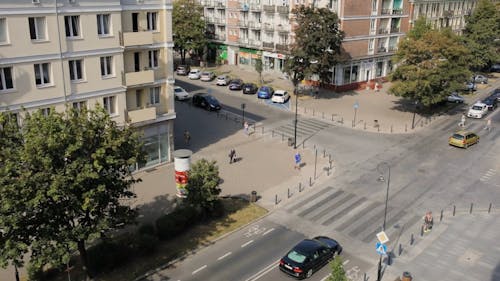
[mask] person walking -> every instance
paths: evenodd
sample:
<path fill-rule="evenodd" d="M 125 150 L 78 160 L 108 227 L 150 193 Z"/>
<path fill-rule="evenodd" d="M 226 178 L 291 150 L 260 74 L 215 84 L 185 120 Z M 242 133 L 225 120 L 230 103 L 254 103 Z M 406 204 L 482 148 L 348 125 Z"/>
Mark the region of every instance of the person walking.
<path fill-rule="evenodd" d="M 249 126 L 248 122 L 245 121 L 244 124 L 244 131 L 247 136 L 249 135 Z"/>
<path fill-rule="evenodd" d="M 229 156 L 229 164 L 231 164 L 235 161 L 234 160 L 236 153 L 234 149 L 231 149 L 228 156 Z"/>
<path fill-rule="evenodd" d="M 486 122 L 486 125 L 484 129 L 488 131 L 488 133 L 491 129 L 491 118 L 488 118 Z"/>
<path fill-rule="evenodd" d="M 190 140 L 191 138 L 190 134 L 188 130 L 185 130 L 184 132 L 184 136 L 185 144 L 188 145 L 190 144 Z"/>
<path fill-rule="evenodd" d="M 465 127 L 466 117 L 464 113 L 462 113 L 461 120 L 461 122 L 459 124 L 460 127 Z"/>
<path fill-rule="evenodd" d="M 301 168 L 301 156 L 299 152 L 297 150 L 294 156 L 294 158 L 295 164 L 294 169 L 296 169 L 300 170 Z"/>
<path fill-rule="evenodd" d="M 433 225 L 433 221 L 432 212 L 428 211 L 424 217 L 424 233 L 426 233 L 432 230 Z"/>

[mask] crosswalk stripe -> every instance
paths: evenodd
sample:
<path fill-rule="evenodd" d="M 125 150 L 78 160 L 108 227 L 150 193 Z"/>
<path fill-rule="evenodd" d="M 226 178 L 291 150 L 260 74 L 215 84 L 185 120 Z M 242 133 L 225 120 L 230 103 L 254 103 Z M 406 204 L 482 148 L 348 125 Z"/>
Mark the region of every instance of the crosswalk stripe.
<path fill-rule="evenodd" d="M 341 231 L 345 229 L 350 225 L 357 221 L 367 213 L 371 211 L 378 206 L 380 206 L 380 203 L 378 202 L 372 202 L 372 203 L 364 208 L 358 213 L 353 217 L 341 224 L 335 228 L 336 230 Z"/>
<path fill-rule="evenodd" d="M 359 205 L 366 201 L 366 197 L 362 197 L 357 200 L 336 213 L 332 216 L 327 218 L 323 223 L 322 221 L 322 225 L 326 226 L 331 224 L 332 223 L 348 213 L 354 207 Z"/>
<path fill-rule="evenodd" d="M 323 199 L 319 202 L 308 208 L 299 213 L 298 216 L 303 217 L 309 213 L 313 211 L 317 208 L 317 205 L 321 205 L 344 193 L 344 191 L 340 190 L 339 190 L 334 193 Z"/>
<path fill-rule="evenodd" d="M 384 212 L 384 208 L 381 208 L 381 210 L 377 212 L 371 216 L 367 219 L 366 219 L 364 223 L 362 223 L 349 232 L 349 235 L 352 236 L 357 236 L 369 227 L 381 217 L 383 217 L 382 216 Z M 392 209 L 392 207 L 388 207 L 386 212 L 390 212 Z"/>
<path fill-rule="evenodd" d="M 347 202 L 354 197 L 355 197 L 355 195 L 351 193 L 347 193 L 347 196 L 343 198 L 338 198 L 341 200 L 337 201 L 333 201 L 333 200 L 328 204 L 326 204 L 326 208 L 325 208 L 318 213 L 309 219 L 313 220 L 311 221 L 316 221 L 325 215 L 332 212 L 334 210 L 340 206 Z"/>
<path fill-rule="evenodd" d="M 390 229 L 392 225 L 396 223 L 399 219 L 403 217 L 406 213 L 404 210 L 400 210 L 397 214 L 389 218 L 389 219 L 386 223 L 386 229 Z M 376 228 L 376 229 L 369 233 L 370 234 L 365 235 L 363 239 L 361 240 L 364 242 L 369 242 L 376 238 L 376 233 L 380 232 L 380 228 Z"/>
<path fill-rule="evenodd" d="M 329 186 L 319 190 L 316 192 L 305 198 L 304 198 L 295 204 L 287 208 L 288 211 L 294 211 L 298 209 L 300 207 L 305 205 L 313 200 L 313 198 L 318 198 L 322 195 L 326 193 L 330 192 L 334 190 L 333 187 Z"/>

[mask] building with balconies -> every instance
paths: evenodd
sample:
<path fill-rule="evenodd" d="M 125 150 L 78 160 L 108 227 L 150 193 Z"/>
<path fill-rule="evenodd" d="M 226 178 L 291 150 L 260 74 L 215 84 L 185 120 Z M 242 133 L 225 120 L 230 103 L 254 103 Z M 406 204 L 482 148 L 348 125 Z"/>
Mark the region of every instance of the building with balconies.
<path fill-rule="evenodd" d="M 53 109 L 61 112 L 67 108 L 93 108 L 98 104 L 104 107 L 118 124 L 130 124 L 142 133 L 147 156 L 146 167 L 171 160 L 173 148 L 173 123 L 176 116 L 173 99 L 173 47 L 171 19 L 172 5 L 170 0 L 153 0 L 145 2 L 134 0 L 115 0 L 101 1 L 79 0 L 66 1 L 58 0 L 4 0 L 0 4 L 0 111 L 14 112 L 21 124 L 25 113 L 41 109 L 46 113 Z"/>

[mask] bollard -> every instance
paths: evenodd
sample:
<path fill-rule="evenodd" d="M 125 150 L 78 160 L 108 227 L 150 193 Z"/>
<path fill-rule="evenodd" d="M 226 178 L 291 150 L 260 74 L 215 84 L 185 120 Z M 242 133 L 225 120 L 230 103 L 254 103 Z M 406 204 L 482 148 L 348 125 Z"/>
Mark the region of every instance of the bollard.
<path fill-rule="evenodd" d="M 291 196 L 290 192 L 290 188 L 288 188 L 287 193 L 287 198 L 290 198 Z"/>
<path fill-rule="evenodd" d="M 282 141 L 284 141 L 284 133 L 282 131 Z"/>
<path fill-rule="evenodd" d="M 343 117 L 341 117 L 341 122 L 339 123 L 343 124 L 344 122 L 343 121 Z"/>
<path fill-rule="evenodd" d="M 405 132 L 407 132 L 407 124 L 405 124 Z"/>
<path fill-rule="evenodd" d="M 326 156 L 326 149 L 324 149 L 323 152 L 323 158 L 327 157 Z"/>
<path fill-rule="evenodd" d="M 334 121 L 334 114 L 331 114 L 331 121 Z"/>
<path fill-rule="evenodd" d="M 225 114 L 225 119 L 228 120 L 228 113 Z"/>
<path fill-rule="evenodd" d="M 305 139 L 302 144 L 302 147 L 304 150 L 305 146 Z"/>
<path fill-rule="evenodd" d="M 300 181 L 299 183 L 299 192 L 303 191 L 302 190 L 302 186 Z"/>
<path fill-rule="evenodd" d="M 264 133 L 264 126 L 262 126 L 262 131 L 261 129 L 262 132 L 262 136 Z"/>
<path fill-rule="evenodd" d="M 279 204 L 278 203 L 278 196 L 276 193 L 275 198 L 275 205 Z"/>
<path fill-rule="evenodd" d="M 326 118 L 324 117 L 325 115 L 323 111 L 322 114 L 322 119 Z"/>
<path fill-rule="evenodd" d="M 441 222 L 443 218 L 443 212 L 445 211 L 441 210 L 440 216 L 440 220 L 439 221 Z"/>
<path fill-rule="evenodd" d="M 424 233 L 424 226 L 422 225 L 421 227 L 420 236 L 423 237 Z"/>
<path fill-rule="evenodd" d="M 272 139 L 274 136 L 274 130 L 272 130 Z"/>
<path fill-rule="evenodd" d="M 309 180 L 309 186 L 312 186 L 312 177 L 310 177 Z"/>
<path fill-rule="evenodd" d="M 457 206 L 453 205 L 453 216 L 455 216 L 456 207 Z"/>
<path fill-rule="evenodd" d="M 380 132 L 380 126 L 377 126 L 377 131 Z"/>
<path fill-rule="evenodd" d="M 364 122 L 364 130 L 366 130 L 367 129 L 366 122 Z"/>
<path fill-rule="evenodd" d="M 313 118 L 315 115 L 315 109 L 313 109 Z"/>
<path fill-rule="evenodd" d="M 402 245 L 403 244 L 399 243 L 398 256 L 401 256 L 403 249 L 402 250 Z"/>
<path fill-rule="evenodd" d="M 472 214 L 473 208 L 473 203 L 471 203 L 470 208 L 470 214 Z"/>
<path fill-rule="evenodd" d="M 488 214 L 491 212 L 492 204 L 491 202 L 489 205 L 488 212 Z"/>
<path fill-rule="evenodd" d="M 410 245 L 413 245 L 414 241 L 414 235 L 412 232 L 410 239 Z"/>
<path fill-rule="evenodd" d="M 393 133 L 393 125 L 391 125 L 390 132 Z"/>
<path fill-rule="evenodd" d="M 363 277 L 363 281 L 367 281 L 368 280 L 367 277 L 367 273 L 365 272 Z"/>
<path fill-rule="evenodd" d="M 392 252 L 388 252 L 387 255 L 387 260 L 386 264 L 390 266 L 391 264 Z"/>

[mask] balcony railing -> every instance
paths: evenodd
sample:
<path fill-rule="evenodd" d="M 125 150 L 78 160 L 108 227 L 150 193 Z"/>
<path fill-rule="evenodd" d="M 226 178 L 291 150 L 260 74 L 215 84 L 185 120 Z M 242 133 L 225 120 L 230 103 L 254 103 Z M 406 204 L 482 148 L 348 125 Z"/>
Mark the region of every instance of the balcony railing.
<path fill-rule="evenodd" d="M 270 13 L 275 13 L 276 7 L 275 5 L 264 5 L 263 8 L 265 12 Z"/>
<path fill-rule="evenodd" d="M 290 28 L 290 26 L 289 25 L 285 25 L 279 24 L 276 26 L 276 30 L 278 30 L 280 32 L 289 32 Z"/>
<path fill-rule="evenodd" d="M 277 9 L 278 13 L 283 14 L 288 14 L 290 9 L 289 10 L 289 6 L 277 6 Z"/>
<path fill-rule="evenodd" d="M 266 23 L 265 25 L 264 23 L 264 29 L 268 31 L 274 31 L 274 26 L 271 24 Z"/>
<path fill-rule="evenodd" d="M 392 33 L 396 33 L 400 32 L 400 28 L 398 27 L 391 27 L 390 32 Z"/>
<path fill-rule="evenodd" d="M 397 49 L 397 46 L 389 46 L 388 50 L 390 51 L 388 52 L 393 52 L 397 51 L 398 47 Z"/>
<path fill-rule="evenodd" d="M 243 28 L 247 28 L 249 27 L 249 23 L 248 21 L 240 20 L 238 24 L 239 26 L 239 27 Z"/>
<path fill-rule="evenodd" d="M 391 15 L 392 13 L 392 9 L 382 9 L 381 14 L 382 15 Z"/>
<path fill-rule="evenodd" d="M 286 44 L 276 44 L 276 50 L 281 51 L 288 51 L 288 45 Z"/>
<path fill-rule="evenodd" d="M 144 45 L 149 44 L 153 44 L 153 35 L 152 31 L 142 31 L 140 32 L 124 32 L 121 36 L 122 45 L 125 47 L 130 46 Z"/>
<path fill-rule="evenodd" d="M 388 34 L 389 32 L 390 31 L 386 28 L 381 28 L 378 30 L 378 34 Z"/>
<path fill-rule="evenodd" d="M 250 39 L 248 42 L 248 46 L 249 45 L 253 47 L 260 47 L 262 46 L 262 42 L 259 40 L 254 40 Z"/>
<path fill-rule="evenodd" d="M 383 53 L 387 52 L 387 51 L 386 47 L 378 47 L 377 52 L 379 53 Z"/>
<path fill-rule="evenodd" d="M 154 82 L 154 71 L 152 70 L 143 70 L 145 71 L 133 72 L 129 72 L 125 73 L 125 86 L 132 86 L 145 84 L 149 84 Z"/>
<path fill-rule="evenodd" d="M 401 15 L 403 14 L 403 10 L 401 9 L 392 9 L 392 15 Z"/>
<path fill-rule="evenodd" d="M 143 108 L 134 110 L 128 110 L 127 115 L 128 121 L 133 124 L 146 121 L 153 120 L 157 118 L 157 108 L 153 106 Z"/>
<path fill-rule="evenodd" d="M 250 3 L 249 6 L 250 11 L 261 11 L 261 5 L 256 3 Z"/>
<path fill-rule="evenodd" d="M 219 18 L 215 18 L 215 24 L 220 25 L 225 25 L 226 23 L 225 19 Z"/>
<path fill-rule="evenodd" d="M 249 22 L 249 27 L 253 29 L 261 29 L 261 23 L 259 22 Z"/>
<path fill-rule="evenodd" d="M 268 49 L 274 49 L 274 43 L 272 42 L 262 42 L 262 47 Z"/>
<path fill-rule="evenodd" d="M 213 7 L 215 6 L 215 2 L 212 0 L 204 0 L 200 3 L 202 3 L 202 6 L 207 7 Z"/>
<path fill-rule="evenodd" d="M 248 44 L 248 38 L 239 38 L 238 41 L 240 44 Z"/>
<path fill-rule="evenodd" d="M 223 34 L 215 34 L 214 37 L 214 39 L 220 41 L 224 41 L 226 40 L 226 36 Z"/>
<path fill-rule="evenodd" d="M 215 7 L 218 9 L 225 9 L 226 6 L 225 1 L 222 1 L 218 0 L 220 1 L 215 1 Z"/>

